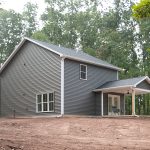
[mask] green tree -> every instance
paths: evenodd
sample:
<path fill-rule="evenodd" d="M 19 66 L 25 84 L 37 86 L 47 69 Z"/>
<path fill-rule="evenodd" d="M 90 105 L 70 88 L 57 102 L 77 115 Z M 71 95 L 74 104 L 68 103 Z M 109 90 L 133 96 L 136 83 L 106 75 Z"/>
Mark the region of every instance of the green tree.
<path fill-rule="evenodd" d="M 133 8 L 133 16 L 138 19 L 147 18 L 149 18 L 150 16 L 150 0 L 141 0 L 140 3 L 138 3 L 134 5 L 133 4 L 132 10 Z"/>
<path fill-rule="evenodd" d="M 22 19 L 23 24 L 24 32 L 23 30 L 23 35 L 29 37 L 31 37 L 33 34 L 37 29 L 38 24 L 37 23 L 37 12 L 38 6 L 35 4 L 33 4 L 29 2 L 27 2 L 24 6 L 24 10 L 22 14 L 22 17 L 23 21 Z"/>
<path fill-rule="evenodd" d="M 14 48 L 19 42 L 21 38 L 22 32 L 22 18 L 20 14 L 15 12 L 12 10 L 6 11 L 8 10 L 0 9 L 0 63 L 3 63 L 6 59 L 12 52 Z"/>
<path fill-rule="evenodd" d="M 35 39 L 45 42 L 49 42 L 49 40 L 47 36 L 44 32 L 39 30 L 40 31 L 35 31 L 37 32 L 33 33 L 32 38 Z"/>

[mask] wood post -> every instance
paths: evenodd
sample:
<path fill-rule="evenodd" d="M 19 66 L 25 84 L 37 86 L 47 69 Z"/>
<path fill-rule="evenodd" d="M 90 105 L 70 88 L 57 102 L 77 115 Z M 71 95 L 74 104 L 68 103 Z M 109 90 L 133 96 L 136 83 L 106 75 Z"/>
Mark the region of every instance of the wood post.
<path fill-rule="evenodd" d="M 132 115 L 135 115 L 135 90 L 133 88 L 132 93 Z"/>

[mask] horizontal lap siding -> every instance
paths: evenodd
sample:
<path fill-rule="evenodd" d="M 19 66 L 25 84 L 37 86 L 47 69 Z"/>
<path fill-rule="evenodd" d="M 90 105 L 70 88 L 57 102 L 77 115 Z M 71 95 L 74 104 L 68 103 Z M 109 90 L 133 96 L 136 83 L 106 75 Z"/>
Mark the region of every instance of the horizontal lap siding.
<path fill-rule="evenodd" d="M 91 115 L 96 113 L 96 108 L 98 107 L 96 101 L 96 94 L 93 92 L 92 92 L 94 89 L 108 81 L 116 80 L 117 78 L 117 71 L 113 71 L 113 70 L 95 66 L 80 62 L 74 61 L 67 59 L 65 59 L 65 66 L 64 70 L 65 74 L 64 81 L 64 101 L 65 107 L 64 105 L 65 114 L 89 114 Z M 87 65 L 87 80 L 80 80 L 80 64 L 84 64 Z"/>
<path fill-rule="evenodd" d="M 122 115 L 125 113 L 124 110 L 125 112 L 124 107 L 124 95 L 123 94 L 113 93 L 103 93 L 103 113 L 104 115 L 108 115 L 108 94 L 115 95 L 119 95 L 120 97 L 120 110 Z M 96 105 L 97 107 L 96 106 L 97 110 L 96 108 L 97 112 L 96 110 L 96 115 L 101 115 L 101 92 L 97 93 L 96 94 L 96 103 L 97 101 Z"/>
<path fill-rule="evenodd" d="M 13 115 L 12 114 L 13 109 L 15 109 L 17 114 L 20 115 L 31 115 L 36 113 L 36 94 L 43 92 L 55 91 L 55 111 L 56 113 L 60 113 L 60 76 L 61 72 L 60 67 L 60 60 L 59 56 L 55 54 L 36 45 L 29 42 L 26 42 L 10 63 L 3 72 L 1 76 L 1 112 L 3 116 Z"/>

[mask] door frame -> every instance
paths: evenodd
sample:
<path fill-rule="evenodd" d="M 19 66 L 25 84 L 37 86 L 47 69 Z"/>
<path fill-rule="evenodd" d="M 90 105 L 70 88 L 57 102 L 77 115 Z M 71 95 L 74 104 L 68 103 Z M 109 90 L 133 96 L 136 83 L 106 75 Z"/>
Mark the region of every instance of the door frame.
<path fill-rule="evenodd" d="M 113 115 L 113 112 L 109 112 L 109 105 L 110 101 L 109 103 L 109 97 L 112 97 L 112 104 L 114 104 L 114 97 L 117 97 L 118 98 L 118 102 L 119 104 L 118 105 L 119 107 L 116 108 L 120 110 L 120 100 L 120 98 L 121 100 L 120 95 L 110 94 L 108 94 L 108 115 Z M 120 115 L 120 112 L 117 114 Z"/>

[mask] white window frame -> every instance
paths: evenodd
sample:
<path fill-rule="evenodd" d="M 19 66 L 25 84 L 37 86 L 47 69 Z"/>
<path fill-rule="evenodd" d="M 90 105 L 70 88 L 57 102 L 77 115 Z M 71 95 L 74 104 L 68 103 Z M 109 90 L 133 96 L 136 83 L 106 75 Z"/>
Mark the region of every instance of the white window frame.
<path fill-rule="evenodd" d="M 83 80 L 87 80 L 87 65 L 83 64 L 80 64 L 80 79 Z M 86 68 L 86 72 L 83 73 L 86 73 L 86 78 L 85 79 L 81 78 L 81 73 L 84 71 L 81 71 L 81 66 L 85 66 Z"/>
<path fill-rule="evenodd" d="M 48 112 L 54 112 L 55 110 L 55 92 L 45 92 L 47 93 L 42 93 L 36 94 L 36 111 L 37 113 Z M 38 111 L 38 103 L 39 105 L 38 100 L 38 95 L 41 95 L 41 108 L 42 106 L 41 111 Z M 47 94 L 47 102 L 43 102 L 43 95 L 46 94 Z M 49 99 L 49 94 L 53 94 L 53 101 L 50 102 Z M 49 103 L 53 103 L 53 110 L 49 110 Z M 43 107 L 44 105 L 42 104 L 47 103 L 48 107 L 47 105 L 47 111 L 42 110 L 45 108 Z"/>

